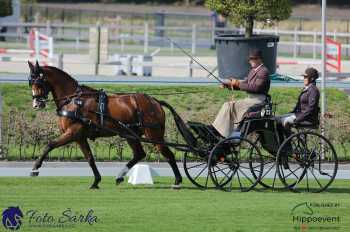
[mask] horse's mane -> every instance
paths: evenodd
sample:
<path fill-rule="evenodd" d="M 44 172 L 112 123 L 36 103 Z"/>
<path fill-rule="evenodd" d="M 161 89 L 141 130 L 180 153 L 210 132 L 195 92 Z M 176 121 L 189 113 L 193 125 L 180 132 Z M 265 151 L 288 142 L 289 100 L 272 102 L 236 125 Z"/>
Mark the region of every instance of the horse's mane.
<path fill-rule="evenodd" d="M 52 71 L 59 72 L 61 76 L 65 76 L 68 79 L 74 82 L 78 85 L 78 81 L 74 79 L 74 78 L 64 71 L 60 69 L 53 66 L 46 66 L 45 65 L 44 70 L 45 68 L 50 70 Z"/>
<path fill-rule="evenodd" d="M 52 66 L 46 66 L 43 68 L 46 68 L 52 71 L 57 72 L 58 72 L 60 76 L 65 76 L 68 80 L 72 81 L 77 85 L 79 85 L 78 81 L 71 76 L 69 74 L 62 70 L 56 67 Z M 99 91 L 91 87 L 84 85 L 80 85 L 81 89 L 84 90 L 88 91 L 89 92 L 96 92 Z"/>
<path fill-rule="evenodd" d="M 83 89 L 81 90 L 86 90 L 90 92 L 95 92 L 99 91 L 91 87 L 85 85 L 81 85 L 79 86 Z"/>

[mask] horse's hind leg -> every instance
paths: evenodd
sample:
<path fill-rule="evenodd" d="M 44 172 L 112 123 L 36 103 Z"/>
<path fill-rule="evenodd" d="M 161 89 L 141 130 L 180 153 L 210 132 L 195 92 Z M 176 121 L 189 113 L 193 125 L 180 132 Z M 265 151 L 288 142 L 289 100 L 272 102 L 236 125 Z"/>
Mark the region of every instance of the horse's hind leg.
<path fill-rule="evenodd" d="M 182 186 L 180 186 L 182 182 L 182 177 L 180 172 L 176 163 L 175 157 L 173 153 L 169 148 L 168 146 L 161 144 L 157 144 L 156 147 L 167 160 L 173 171 L 175 176 L 175 182 L 173 186 L 172 187 L 176 189 L 180 188 Z"/>
<path fill-rule="evenodd" d="M 91 189 L 97 189 L 99 188 L 98 185 L 101 180 L 101 176 L 98 170 L 92 153 L 90 148 L 89 144 L 85 138 L 84 139 L 78 140 L 77 143 L 79 144 L 80 148 L 89 164 L 93 172 L 94 176 L 94 181 L 90 188 Z"/>
<path fill-rule="evenodd" d="M 127 141 L 129 145 L 133 151 L 133 157 L 119 173 L 116 177 L 116 184 L 118 185 L 124 181 L 124 177 L 127 173 L 135 164 L 147 156 L 140 142 L 136 140 L 128 139 Z"/>
<path fill-rule="evenodd" d="M 50 151 L 51 151 L 54 149 L 67 144 L 73 141 L 75 137 L 74 134 L 69 131 L 67 131 L 58 138 L 57 140 L 49 142 L 49 143 L 45 148 L 42 154 L 39 159 L 35 162 L 32 170 L 30 174 L 32 176 L 38 176 L 39 174 L 39 168 L 41 167 L 44 160 L 46 158 Z"/>

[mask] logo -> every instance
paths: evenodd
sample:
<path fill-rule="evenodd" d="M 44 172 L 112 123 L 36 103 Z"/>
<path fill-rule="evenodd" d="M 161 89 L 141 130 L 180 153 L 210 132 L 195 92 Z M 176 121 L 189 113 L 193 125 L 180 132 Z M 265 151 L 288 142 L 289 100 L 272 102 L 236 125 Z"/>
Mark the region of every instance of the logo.
<path fill-rule="evenodd" d="M 65 228 L 74 227 L 80 225 L 86 224 L 91 226 L 97 223 L 99 220 L 95 213 L 94 209 L 89 209 L 84 212 L 75 210 L 68 208 L 62 211 L 61 214 L 53 214 L 49 212 L 35 209 L 29 209 L 23 212 L 18 206 L 16 207 L 10 206 L 2 212 L 2 222 L 4 226 L 7 230 L 19 230 L 23 226 L 28 227 L 32 227 L 61 228 Z"/>
<path fill-rule="evenodd" d="M 9 230 L 17 230 L 21 227 L 22 223 L 23 214 L 19 207 L 9 207 L 3 211 L 2 216 L 2 222 L 5 228 Z"/>
<path fill-rule="evenodd" d="M 297 204 L 291 211 L 291 215 L 303 214 L 306 215 L 313 215 L 314 213 L 312 209 L 308 203 L 306 202 L 302 202 L 304 203 Z"/>
<path fill-rule="evenodd" d="M 332 230 L 330 231 L 338 230 L 341 221 L 341 217 L 336 214 L 330 214 L 331 211 L 337 212 L 337 210 L 340 206 L 340 203 L 328 202 L 324 202 L 320 203 L 316 202 L 303 202 L 296 205 L 291 209 L 290 213 L 290 217 L 292 222 L 294 226 L 295 231 L 299 231 L 304 232 L 313 230 L 317 231 L 322 230 Z"/>

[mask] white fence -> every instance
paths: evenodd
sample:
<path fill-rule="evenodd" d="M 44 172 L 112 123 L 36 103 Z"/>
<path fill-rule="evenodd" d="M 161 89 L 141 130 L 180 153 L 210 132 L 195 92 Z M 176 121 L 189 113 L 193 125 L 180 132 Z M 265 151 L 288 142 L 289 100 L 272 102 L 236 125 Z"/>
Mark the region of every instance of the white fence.
<path fill-rule="evenodd" d="M 159 46 L 168 46 L 172 52 L 172 44 L 166 41 L 164 37 L 156 36 L 156 31 L 163 31 L 165 35 L 172 37 L 183 46 L 189 49 L 195 54 L 198 49 L 203 48 L 209 48 L 213 46 L 215 35 L 219 33 L 231 32 L 240 33 L 244 32 L 242 28 L 218 28 L 198 27 L 194 24 L 188 27 L 155 27 L 150 25 L 145 21 L 144 26 L 130 25 L 100 25 L 110 29 L 109 39 L 115 43 L 123 51 L 127 50 L 127 46 L 131 43 L 136 43 L 144 46 L 144 51 L 148 51 L 148 45 Z M 0 33 L 0 37 L 11 38 L 15 40 L 25 39 L 28 28 L 36 28 L 48 35 L 52 35 L 56 42 L 62 40 L 71 42 L 61 46 L 72 48 L 87 48 L 86 42 L 88 41 L 88 29 L 97 25 L 57 24 L 48 23 L 12 23 L 0 24 L 0 27 L 7 27 L 12 29 L 5 33 Z M 315 59 L 320 52 L 321 46 L 321 32 L 315 31 L 281 30 L 277 27 L 273 29 L 255 29 L 255 33 L 260 34 L 275 34 L 281 37 L 279 45 L 281 53 L 287 54 L 295 58 L 306 54 Z M 342 42 L 343 54 L 349 55 L 350 51 L 350 33 L 333 31 L 328 33 L 328 36 L 335 40 L 339 40 Z"/>

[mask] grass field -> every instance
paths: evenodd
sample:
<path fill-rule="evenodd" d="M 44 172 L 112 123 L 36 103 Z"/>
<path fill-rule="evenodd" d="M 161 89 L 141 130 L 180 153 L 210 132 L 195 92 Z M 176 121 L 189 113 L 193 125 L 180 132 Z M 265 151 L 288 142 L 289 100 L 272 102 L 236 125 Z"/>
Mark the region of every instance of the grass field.
<path fill-rule="evenodd" d="M 20 231 L 158 231 L 250 231 L 279 231 L 327 231 L 350 231 L 350 208 L 349 187 L 350 181 L 335 181 L 328 192 L 317 194 L 296 194 L 285 191 L 275 192 L 268 190 L 251 191 L 247 193 L 235 192 L 223 192 L 215 189 L 203 191 L 194 187 L 186 181 L 182 190 L 172 190 L 169 186 L 173 183 L 173 178 L 157 178 L 153 186 L 134 186 L 124 183 L 118 187 L 114 185 L 114 179 L 110 177 L 104 177 L 99 190 L 88 190 L 91 178 L 71 177 L 8 178 L 0 177 L 0 209 L 2 210 L 10 206 L 19 206 L 24 214 L 31 209 L 43 214 L 46 212 L 56 218 L 69 208 L 74 212 L 85 214 L 90 208 L 94 211 L 93 215 L 97 216 L 97 223 L 90 225 L 85 223 L 63 228 L 31 227 L 29 223 L 30 216 L 25 216 Z M 339 217 L 339 222 L 327 223 L 311 223 L 302 225 L 307 230 L 301 230 L 300 222 L 293 221 L 293 216 L 327 217 Z M 304 202 L 312 205 L 313 215 L 308 215 L 303 208 L 293 211 L 294 207 Z M 0 231 L 4 231 L 4 227 L 0 226 Z M 332 208 L 330 204 L 336 204 Z M 321 207 L 322 204 L 328 206 Z M 32 220 L 32 225 L 36 223 Z"/>
<path fill-rule="evenodd" d="M 55 105 L 50 101 L 46 109 L 38 111 L 32 109 L 31 91 L 27 84 L 0 84 L 0 91 L 3 98 L 3 132 L 5 147 L 8 151 L 7 158 L 12 160 L 17 159 L 32 159 L 36 157 L 47 143 L 48 139 L 52 139 L 56 138 L 58 133 L 56 123 Z M 148 86 L 114 85 L 110 84 L 108 85 L 88 85 L 97 89 L 102 88 L 111 92 L 140 92 L 147 93 L 159 99 L 168 101 L 184 119 L 187 120 L 209 123 L 213 121 L 216 114 L 224 102 L 231 99 L 232 92 L 223 90 L 215 86 Z M 342 91 L 335 89 L 327 89 L 327 95 L 328 111 L 334 114 L 334 118 L 328 121 L 328 137 L 332 139 L 338 152 L 338 157 L 342 159 L 349 159 L 350 151 L 350 140 L 344 141 L 349 138 L 347 132 L 350 128 L 346 127 L 350 119 L 350 102 L 348 96 Z M 118 149 L 115 145 L 112 150 L 108 149 L 110 144 L 114 145 L 119 144 L 115 138 L 109 138 L 105 139 L 99 139 L 92 143 L 92 148 L 98 160 L 128 160 L 130 156 L 130 151 L 125 145 L 122 156 L 118 155 Z M 270 92 L 272 96 L 273 102 L 277 104 L 276 109 L 276 115 L 287 113 L 292 109 L 297 99 L 300 89 L 298 88 L 272 88 Z M 56 149 L 50 154 L 50 158 L 62 160 L 66 159 L 71 160 L 84 159 L 79 150 L 75 145 L 67 150 Z M 177 141 L 182 137 L 177 135 L 173 119 L 167 110 L 167 139 L 170 141 Z M 233 92 L 234 99 L 244 98 L 246 95 L 241 92 Z M 151 155 L 148 160 L 154 160 L 158 159 L 156 155 Z M 37 143 L 41 146 L 35 148 L 35 153 L 33 145 Z M 344 144 L 344 148 L 340 146 L 341 139 Z M 182 152 L 176 156 L 180 159 Z M 148 153 L 152 153 L 152 149 Z"/>

